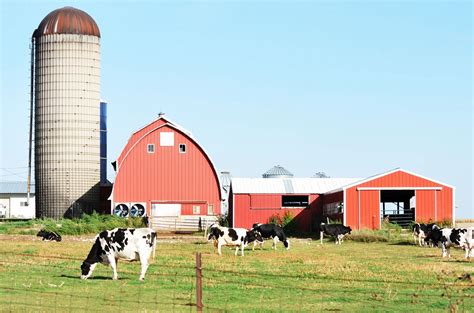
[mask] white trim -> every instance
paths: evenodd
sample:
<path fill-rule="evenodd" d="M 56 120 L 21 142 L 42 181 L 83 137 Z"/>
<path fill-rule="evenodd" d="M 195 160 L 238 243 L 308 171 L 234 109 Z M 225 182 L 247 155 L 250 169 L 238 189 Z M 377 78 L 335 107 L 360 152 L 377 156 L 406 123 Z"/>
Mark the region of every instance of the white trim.
<path fill-rule="evenodd" d="M 442 190 L 442 187 L 358 187 L 357 190 Z"/>
<path fill-rule="evenodd" d="M 437 212 L 438 211 L 437 206 L 437 190 L 435 190 L 434 193 L 434 218 L 435 216 L 434 220 L 436 221 L 438 220 L 437 215 L 438 215 Z"/>
<path fill-rule="evenodd" d="M 235 195 L 236 194 L 232 193 L 232 201 L 233 199 L 232 204 L 232 225 L 229 226 L 234 227 L 235 227 Z"/>
<path fill-rule="evenodd" d="M 454 228 L 456 224 L 455 213 L 455 188 L 453 188 L 452 193 L 452 218 L 453 228 Z"/>
<path fill-rule="evenodd" d="M 346 227 L 347 225 L 347 215 L 346 217 L 347 213 L 346 200 L 346 191 L 344 188 L 343 193 L 343 223 Z"/>
<path fill-rule="evenodd" d="M 360 230 L 360 192 L 361 191 L 357 190 L 358 204 L 358 230 Z"/>
<path fill-rule="evenodd" d="M 418 201 L 417 190 L 415 190 L 415 207 L 414 222 L 417 222 L 418 204 L 417 203 Z"/>

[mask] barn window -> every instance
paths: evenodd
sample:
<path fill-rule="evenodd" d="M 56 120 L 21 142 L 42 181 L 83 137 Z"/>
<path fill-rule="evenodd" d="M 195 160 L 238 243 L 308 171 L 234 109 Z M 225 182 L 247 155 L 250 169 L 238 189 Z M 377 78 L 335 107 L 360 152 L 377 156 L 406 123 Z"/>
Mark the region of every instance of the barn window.
<path fill-rule="evenodd" d="M 174 146 L 174 133 L 172 132 L 161 132 L 160 135 L 160 146 Z"/>
<path fill-rule="evenodd" d="M 154 153 L 155 149 L 154 144 L 148 144 L 147 147 L 147 152 L 150 153 Z"/>
<path fill-rule="evenodd" d="M 209 204 L 208 206 L 208 210 L 207 214 L 210 215 L 214 215 L 214 206 L 213 204 Z"/>
<path fill-rule="evenodd" d="M 193 205 L 193 214 L 200 214 L 200 206 L 198 205 Z"/>
<path fill-rule="evenodd" d="M 179 152 L 182 153 L 186 153 L 186 145 L 184 144 L 180 144 L 179 147 Z"/>
<path fill-rule="evenodd" d="M 306 195 L 302 196 L 288 195 L 283 195 L 282 198 L 282 207 L 304 207 L 308 206 L 308 196 Z"/>
<path fill-rule="evenodd" d="M 335 202 L 331 203 L 327 203 L 323 205 L 323 215 L 326 216 L 343 213 L 343 203 L 341 202 Z"/>

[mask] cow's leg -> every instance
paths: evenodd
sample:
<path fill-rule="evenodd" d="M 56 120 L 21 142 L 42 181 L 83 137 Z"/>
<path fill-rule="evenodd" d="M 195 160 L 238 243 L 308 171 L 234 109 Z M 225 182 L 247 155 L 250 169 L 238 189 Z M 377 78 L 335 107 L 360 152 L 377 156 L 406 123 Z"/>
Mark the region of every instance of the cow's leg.
<path fill-rule="evenodd" d="M 218 241 L 217 246 L 218 251 L 218 255 L 222 255 L 221 249 L 222 245 L 220 241 Z"/>
<path fill-rule="evenodd" d="M 236 245 L 235 252 L 235 256 L 237 256 L 239 247 L 240 246 Z"/>
<path fill-rule="evenodd" d="M 277 249 L 277 244 L 279 240 L 278 236 L 275 236 L 273 239 L 273 244 L 272 248 L 273 246 L 276 251 Z"/>
<path fill-rule="evenodd" d="M 254 240 L 253 245 L 252 251 L 254 251 L 257 244 L 257 241 L 255 241 Z"/>
<path fill-rule="evenodd" d="M 149 253 L 142 252 L 140 253 L 139 254 L 139 260 L 141 264 L 141 271 L 140 275 L 139 280 L 142 281 L 144 280 L 147 269 L 149 265 L 148 262 Z"/>
<path fill-rule="evenodd" d="M 108 262 L 110 266 L 111 266 L 113 271 L 113 275 L 112 279 L 115 280 L 119 279 L 118 278 L 117 269 L 115 259 L 116 258 L 112 255 L 107 255 Z"/>
<path fill-rule="evenodd" d="M 241 246 L 241 256 L 244 256 L 244 244 L 242 241 Z"/>
<path fill-rule="evenodd" d="M 320 241 L 322 245 L 323 243 L 323 231 L 320 231 Z"/>

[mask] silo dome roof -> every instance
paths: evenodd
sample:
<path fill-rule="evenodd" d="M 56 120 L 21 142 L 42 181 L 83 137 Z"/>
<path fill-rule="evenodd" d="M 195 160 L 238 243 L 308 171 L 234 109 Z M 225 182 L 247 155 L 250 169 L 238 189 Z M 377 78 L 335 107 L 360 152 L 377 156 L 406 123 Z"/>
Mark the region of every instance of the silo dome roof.
<path fill-rule="evenodd" d="M 266 172 L 261 176 L 264 178 L 292 178 L 293 176 L 293 174 L 281 166 L 280 165 L 276 165 L 278 166 L 275 166 Z"/>
<path fill-rule="evenodd" d="M 57 34 L 75 34 L 90 35 L 100 37 L 100 31 L 94 19 L 84 11 L 71 7 L 64 7 L 53 11 L 46 16 L 41 22 L 33 34 L 33 37 L 39 37 L 44 35 Z"/>

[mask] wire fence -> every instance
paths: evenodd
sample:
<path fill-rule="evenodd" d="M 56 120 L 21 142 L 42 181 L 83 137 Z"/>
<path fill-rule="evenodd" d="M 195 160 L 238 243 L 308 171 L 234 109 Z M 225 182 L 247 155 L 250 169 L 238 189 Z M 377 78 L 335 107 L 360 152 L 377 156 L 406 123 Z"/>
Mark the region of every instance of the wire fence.
<path fill-rule="evenodd" d="M 474 285 L 470 276 L 465 279 L 448 280 L 440 278 L 429 283 L 408 280 L 355 277 L 351 278 L 311 273 L 292 273 L 260 271 L 250 268 L 244 268 L 237 262 L 227 268 L 220 263 L 210 262 L 213 255 L 196 253 L 195 257 L 176 261 L 171 264 L 152 263 L 147 273 L 145 282 L 138 281 L 139 268 L 138 264 L 119 263 L 118 270 L 120 279 L 112 282 L 110 268 L 98 267 L 92 277 L 84 282 L 79 277 L 79 269 L 82 259 L 74 256 L 41 255 L 25 253 L 0 253 L 0 312 L 34 311 L 63 312 L 127 312 L 131 311 L 146 312 L 164 311 L 168 312 L 223 311 L 306 311 L 350 310 L 354 309 L 392 311 L 402 305 L 407 309 L 421 305 L 429 310 L 443 310 L 455 308 L 459 312 L 472 310 L 474 306 Z M 222 263 L 226 262 L 226 258 L 220 258 Z"/>

